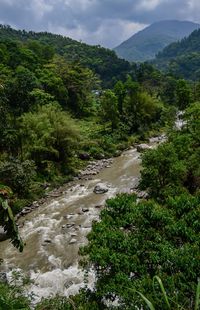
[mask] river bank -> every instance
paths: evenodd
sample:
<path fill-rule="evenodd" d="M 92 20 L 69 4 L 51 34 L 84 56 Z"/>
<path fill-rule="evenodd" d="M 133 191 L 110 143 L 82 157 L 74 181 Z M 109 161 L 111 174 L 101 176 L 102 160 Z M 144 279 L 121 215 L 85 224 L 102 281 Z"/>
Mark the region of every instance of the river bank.
<path fill-rule="evenodd" d="M 25 241 L 26 245 L 23 253 L 19 253 L 13 246 L 6 241 L 0 243 L 0 251 L 3 261 L 0 270 L 6 274 L 9 279 L 13 270 L 18 270 L 29 277 L 32 282 L 27 288 L 27 293 L 31 292 L 35 295 L 34 299 L 36 303 L 43 297 L 47 297 L 51 295 L 59 294 L 67 296 L 77 293 L 80 288 L 84 286 L 84 273 L 79 267 L 79 248 L 87 243 L 87 236 L 92 227 L 92 223 L 99 220 L 99 214 L 107 199 L 115 196 L 116 194 L 124 192 L 132 193 L 139 183 L 141 164 L 140 154 L 136 147 L 125 151 L 118 157 L 106 160 L 90 163 L 88 168 L 84 170 L 71 182 L 60 188 L 49 193 L 40 204 L 38 201 L 33 208 L 18 218 L 18 223 L 22 237 Z M 93 191 L 99 183 L 103 183 L 107 187 L 107 191 L 102 194 L 97 194 Z M 158 137 L 150 139 L 148 147 L 154 147 L 161 142 L 163 138 Z M 89 274 L 89 285 L 92 286 L 94 279 L 94 274 Z M 90 175 L 88 171 L 92 171 Z"/>

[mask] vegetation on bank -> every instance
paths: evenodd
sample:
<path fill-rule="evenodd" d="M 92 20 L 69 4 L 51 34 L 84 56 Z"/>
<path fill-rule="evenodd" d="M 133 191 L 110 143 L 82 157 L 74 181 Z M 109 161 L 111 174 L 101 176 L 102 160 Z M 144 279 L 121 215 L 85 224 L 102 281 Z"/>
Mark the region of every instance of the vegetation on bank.
<path fill-rule="evenodd" d="M 115 71 L 117 62 L 109 63 L 109 69 L 116 78 L 113 88 L 104 88 L 95 72 L 81 63 L 86 59 L 86 54 L 81 55 L 81 61 L 72 60 L 55 52 L 53 44 L 62 41 L 67 45 L 68 40 L 61 37 L 48 34 L 39 34 L 16 31 L 8 27 L 1 27 L 2 36 L 0 40 L 0 177 L 0 184 L 8 186 L 12 189 L 14 196 L 10 202 L 13 212 L 17 213 L 23 207 L 44 194 L 44 189 L 64 183 L 77 173 L 86 163 L 80 160 L 86 152 L 87 158 L 95 159 L 112 156 L 132 143 L 138 138 L 145 139 L 149 131 L 154 132 L 167 125 L 174 118 L 174 108 L 165 104 L 165 100 L 168 96 L 165 89 L 167 83 L 161 74 L 148 65 L 140 65 L 134 72 L 130 69 L 123 81 L 118 79 Z M 105 55 L 110 56 L 110 51 L 103 50 L 103 55 L 96 53 L 93 54 L 104 62 Z M 48 37 L 52 44 L 39 40 L 40 37 L 44 38 Z M 89 51 L 92 47 L 84 45 L 85 50 Z M 179 96 L 176 87 L 172 90 Z"/>
<path fill-rule="evenodd" d="M 200 76 L 199 64 L 200 60 L 200 49 L 199 45 L 200 33 L 199 29 L 192 32 L 191 35 L 181 40 L 182 41 L 172 43 L 166 47 L 165 47 L 163 51 L 159 52 L 154 61 L 153 62 L 158 68 L 163 70 L 166 72 L 170 72 L 178 77 L 184 78 L 188 80 L 197 81 L 199 80 Z"/>
<path fill-rule="evenodd" d="M 83 267 L 94 268 L 96 275 L 96 283 L 93 291 L 86 289 L 76 296 L 69 299 L 60 297 L 44 300 L 34 308 L 39 310 L 46 309 L 92 309 L 111 309 L 114 301 L 118 309 L 128 309 L 147 308 L 147 299 L 157 309 L 196 309 L 199 301 L 195 295 L 200 269 L 199 253 L 200 239 L 199 235 L 200 227 L 200 171 L 199 167 L 200 149 L 199 139 L 200 127 L 200 94 L 195 85 L 182 80 L 177 80 L 172 76 L 164 76 L 148 64 L 141 64 L 134 72 L 130 71 L 124 80 L 118 80 L 111 88 L 103 88 L 95 72 L 78 62 L 72 62 L 57 54 L 49 45 L 33 40 L 4 39 L 0 42 L 1 69 L 0 74 L 0 214 L 0 224 L 4 226 L 15 246 L 21 249 L 23 245 L 17 231 L 12 212 L 17 213 L 23 205 L 42 194 L 47 183 L 58 184 L 69 179 L 83 164 L 80 156 L 87 153 L 90 159 L 114 155 L 117 149 L 122 149 L 137 138 L 145 139 L 149 132 L 155 132 L 164 127 L 168 132 L 168 141 L 143 155 L 140 188 L 148 192 L 148 200 L 137 201 L 136 196 L 123 194 L 107 201 L 105 209 L 101 213 L 101 221 L 94 224 L 91 232 L 88 236 L 89 244 L 81 250 Z M 30 309 L 30 302 L 17 287 L 0 284 L 0 309 Z M 184 116 L 185 124 L 181 130 L 172 130 L 177 109 L 185 110 Z M 162 280 L 166 294 L 155 281 L 155 276 Z M 165 304 L 167 295 L 170 304 Z M 110 70 L 115 70 L 111 63 Z"/>

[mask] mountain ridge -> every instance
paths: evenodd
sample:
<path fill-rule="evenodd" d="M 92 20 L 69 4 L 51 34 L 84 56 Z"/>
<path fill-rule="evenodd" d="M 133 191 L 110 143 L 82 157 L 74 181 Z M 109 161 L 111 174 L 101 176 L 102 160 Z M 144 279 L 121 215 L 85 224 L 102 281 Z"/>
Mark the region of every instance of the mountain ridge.
<path fill-rule="evenodd" d="M 168 20 L 156 22 L 138 32 L 122 43 L 116 47 L 114 49 L 118 56 L 129 61 L 141 62 L 150 60 L 155 58 L 156 54 L 171 43 L 182 39 L 190 34 L 195 30 L 200 28 L 199 24 L 188 21 Z"/>

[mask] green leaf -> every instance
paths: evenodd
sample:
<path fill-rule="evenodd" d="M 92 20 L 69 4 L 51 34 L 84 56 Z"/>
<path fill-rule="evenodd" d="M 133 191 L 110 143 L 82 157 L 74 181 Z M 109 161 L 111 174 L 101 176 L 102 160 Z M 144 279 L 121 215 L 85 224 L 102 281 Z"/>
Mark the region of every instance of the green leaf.
<path fill-rule="evenodd" d="M 170 308 L 171 310 L 171 306 L 170 306 L 166 291 L 165 290 L 164 286 L 161 279 L 157 276 L 155 276 L 153 280 L 153 282 L 154 284 L 156 279 L 157 280 L 159 284 L 164 297 L 165 302 L 169 310 Z"/>
<path fill-rule="evenodd" d="M 148 306 L 150 310 L 155 310 L 155 307 L 153 305 L 142 293 L 138 292 L 137 292 L 141 297 L 146 304 Z"/>

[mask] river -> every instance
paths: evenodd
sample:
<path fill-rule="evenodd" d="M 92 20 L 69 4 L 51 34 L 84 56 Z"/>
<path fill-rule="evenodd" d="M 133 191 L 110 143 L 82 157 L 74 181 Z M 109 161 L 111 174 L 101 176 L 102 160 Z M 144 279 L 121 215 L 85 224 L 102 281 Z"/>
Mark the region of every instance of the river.
<path fill-rule="evenodd" d="M 98 175 L 94 176 L 89 180 L 76 180 L 71 188 L 66 187 L 66 189 L 62 195 L 43 205 L 29 214 L 19 219 L 20 233 L 26 244 L 23 253 L 19 253 L 8 241 L 0 242 L 0 258 L 4 259 L 0 267 L 0 271 L 5 271 L 9 277 L 13 269 L 17 269 L 30 276 L 33 283 L 29 285 L 28 291 L 34 293 L 36 302 L 42 298 L 57 294 L 55 293 L 63 294 L 67 296 L 77 293 L 80 288 L 84 286 L 84 274 L 78 266 L 79 256 L 78 254 L 79 248 L 87 243 L 87 234 L 91 230 L 92 222 L 99 219 L 99 213 L 107 198 L 114 197 L 117 193 L 124 192 L 130 192 L 132 188 L 137 185 L 140 174 L 140 155 L 135 148 L 124 152 L 120 157 L 114 158 L 112 163 L 108 168 L 104 168 Z M 95 185 L 100 182 L 107 184 L 109 189 L 107 193 L 103 194 L 96 194 L 93 192 Z M 89 276 L 89 282 L 91 286 L 94 281 L 92 272 Z"/>

